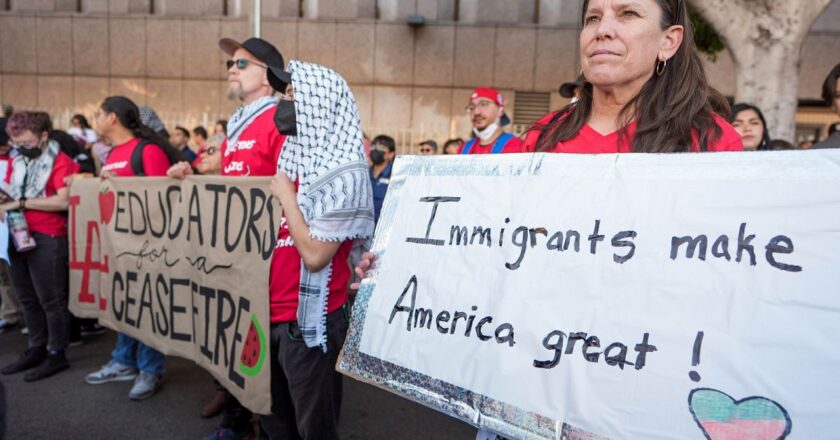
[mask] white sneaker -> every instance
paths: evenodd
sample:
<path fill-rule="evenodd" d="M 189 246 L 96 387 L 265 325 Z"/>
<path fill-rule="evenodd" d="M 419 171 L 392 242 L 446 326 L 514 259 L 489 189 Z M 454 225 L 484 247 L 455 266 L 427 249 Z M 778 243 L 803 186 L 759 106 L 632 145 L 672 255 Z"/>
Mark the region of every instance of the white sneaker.
<path fill-rule="evenodd" d="M 130 381 L 135 379 L 138 373 L 137 369 L 115 362 L 113 360 L 97 371 L 87 375 L 85 379 L 88 384 L 93 384 L 93 385 L 117 381 Z"/>
<path fill-rule="evenodd" d="M 162 376 L 152 374 L 141 371 L 138 377 L 135 379 L 134 384 L 128 396 L 132 400 L 142 400 L 151 397 L 161 385 L 163 380 Z"/>

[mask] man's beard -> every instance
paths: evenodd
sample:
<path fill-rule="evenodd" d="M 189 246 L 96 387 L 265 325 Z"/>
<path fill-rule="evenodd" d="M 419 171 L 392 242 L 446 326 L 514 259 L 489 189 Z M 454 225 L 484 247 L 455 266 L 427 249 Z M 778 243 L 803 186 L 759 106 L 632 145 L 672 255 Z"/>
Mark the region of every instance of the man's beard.
<path fill-rule="evenodd" d="M 228 99 L 241 101 L 243 98 L 243 94 L 241 85 L 237 82 L 230 82 L 228 87 L 227 94 Z"/>

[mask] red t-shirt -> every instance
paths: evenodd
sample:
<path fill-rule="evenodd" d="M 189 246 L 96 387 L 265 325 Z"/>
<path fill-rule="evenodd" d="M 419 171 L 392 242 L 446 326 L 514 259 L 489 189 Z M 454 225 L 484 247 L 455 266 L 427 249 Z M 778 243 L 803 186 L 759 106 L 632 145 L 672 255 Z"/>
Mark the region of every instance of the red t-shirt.
<path fill-rule="evenodd" d="M 135 148 L 140 142 L 140 138 L 134 138 L 113 148 L 110 152 L 105 163 L 102 168 L 103 172 L 108 171 L 119 177 L 130 177 L 135 176 L 131 166 L 131 158 Z M 170 165 L 170 161 L 161 147 L 155 144 L 145 144 L 143 149 L 142 156 L 143 167 L 145 176 L 165 176 Z"/>
<path fill-rule="evenodd" d="M 277 172 L 277 162 L 286 137 L 278 132 L 274 120 L 274 107 L 270 107 L 250 123 L 240 135 L 236 146 L 229 148 L 226 139 L 222 144 L 222 176 L 274 176 Z M 301 258 L 294 244 L 284 218 L 283 218 L 271 263 L 269 279 L 270 319 L 271 323 L 297 321 Z M 336 310 L 345 304 L 348 298 L 347 283 L 351 274 L 348 260 L 352 242 L 348 241 L 342 244 L 332 260 L 332 272 L 329 285 L 328 312 Z"/>
<path fill-rule="evenodd" d="M 54 236 L 67 236 L 67 216 L 66 212 L 52 212 L 28 209 L 24 209 L 24 215 L 29 227 L 29 231 Z M 59 152 L 55 159 L 51 175 L 48 179 L 45 189 L 44 197 L 49 197 L 55 195 L 59 189 L 66 188 L 65 178 L 79 172 L 79 165 L 63 152 Z"/>
<path fill-rule="evenodd" d="M 0 162 L 4 163 L 5 165 L 0 164 L 0 168 L 5 167 L 5 176 L 1 172 L 0 174 L 6 184 L 10 183 L 13 167 L 13 158 L 8 154 L 0 155 Z"/>
<path fill-rule="evenodd" d="M 502 153 L 518 153 L 527 152 L 523 148 L 523 141 L 515 136 L 506 143 L 501 152 Z M 480 141 L 476 139 L 473 146 L 470 149 L 468 154 L 491 154 L 495 143 L 495 141 L 487 145 L 481 145 Z M 466 142 L 461 148 L 458 154 L 462 154 L 467 144 Z"/>
<path fill-rule="evenodd" d="M 288 229 L 285 219 L 283 219 L 271 266 L 269 289 L 270 293 L 270 313 L 271 323 L 297 321 L 296 311 L 298 306 L 301 259 Z M 347 241 L 342 243 L 332 260 L 332 271 L 329 283 L 328 312 L 332 312 L 338 309 L 348 301 L 348 293 L 347 284 L 350 278 L 351 272 L 348 260 L 352 247 L 352 241 Z"/>
<path fill-rule="evenodd" d="M 632 122 L 626 127 L 627 133 L 626 139 L 619 135 L 620 130 L 604 135 L 600 134 L 587 124 L 584 124 L 576 137 L 559 143 L 549 152 L 562 153 L 627 153 L 632 152 L 632 144 L 627 141 L 632 140 L 636 127 L 636 122 Z M 714 115 L 715 122 L 722 130 L 721 138 L 708 146 L 708 151 L 743 151 L 743 146 L 740 136 L 728 122 L 718 115 Z M 532 130 L 527 133 L 523 148 L 527 151 L 534 151 L 540 134 L 540 131 Z M 693 130 L 692 135 L 693 142 L 692 151 L 699 152 L 699 137 L 697 132 Z M 551 113 L 540 120 L 537 124 L 548 124 L 556 113 Z"/>
<path fill-rule="evenodd" d="M 222 167 L 221 175 L 244 176 L 274 176 L 277 172 L 277 160 L 281 149 L 286 137 L 278 132 L 273 120 L 276 106 L 271 106 L 257 117 L 246 127 L 240 135 L 236 145 L 232 146 L 228 144 L 228 139 L 224 140 L 221 146 L 222 156 L 221 163 Z"/>

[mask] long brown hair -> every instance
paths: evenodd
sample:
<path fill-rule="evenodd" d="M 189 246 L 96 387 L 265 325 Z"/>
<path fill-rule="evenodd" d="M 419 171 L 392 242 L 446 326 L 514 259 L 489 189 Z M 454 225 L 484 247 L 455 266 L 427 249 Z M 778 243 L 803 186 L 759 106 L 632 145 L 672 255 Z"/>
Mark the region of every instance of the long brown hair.
<path fill-rule="evenodd" d="M 619 117 L 624 127 L 634 118 L 637 124 L 632 142 L 633 152 L 686 152 L 692 149 L 692 131 L 696 130 L 699 135 L 699 146 L 701 151 L 706 151 L 709 144 L 720 138 L 722 132 L 715 122 L 713 116 L 716 112 L 724 117 L 728 116 L 729 106 L 725 98 L 708 84 L 703 66 L 693 39 L 693 32 L 688 16 L 684 0 L 656 0 L 662 12 L 661 29 L 676 25 L 684 26 L 685 31 L 682 43 L 661 75 L 653 75 L 630 102 L 621 111 Z M 535 151 L 545 151 L 553 149 L 557 143 L 574 138 L 590 117 L 593 105 L 593 85 L 587 82 L 582 89 L 578 102 L 564 107 L 546 124 L 535 123 L 530 129 L 540 132 Z M 584 0 L 581 15 L 581 23 L 584 22 L 589 0 Z M 627 132 L 622 128 L 618 134 L 626 140 Z"/>

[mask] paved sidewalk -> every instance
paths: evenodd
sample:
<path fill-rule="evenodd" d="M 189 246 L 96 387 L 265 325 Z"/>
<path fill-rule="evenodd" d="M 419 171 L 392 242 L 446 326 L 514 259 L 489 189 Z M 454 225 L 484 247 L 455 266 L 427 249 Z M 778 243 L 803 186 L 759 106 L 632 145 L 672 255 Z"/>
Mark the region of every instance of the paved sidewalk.
<path fill-rule="evenodd" d="M 208 420 L 198 416 L 200 405 L 215 393 L 210 375 L 190 361 L 173 356 L 166 359 L 167 379 L 158 393 L 150 399 L 140 402 L 132 402 L 126 397 L 132 383 L 120 382 L 94 386 L 84 383 L 84 376 L 108 362 L 115 340 L 115 332 L 109 331 L 103 335 L 87 338 L 85 345 L 68 349 L 71 369 L 43 381 L 32 383 L 23 382 L 22 374 L 0 377 L 6 388 L 9 407 L 7 439 L 197 439 L 206 434 L 219 422 L 220 417 Z M 371 386 L 345 377 L 341 429 L 342 439 L 398 439 L 402 440 L 457 439 L 475 439 L 475 429 L 457 420 Z M 26 345 L 25 336 L 14 330 L 0 335 L 0 367 L 13 362 Z"/>

